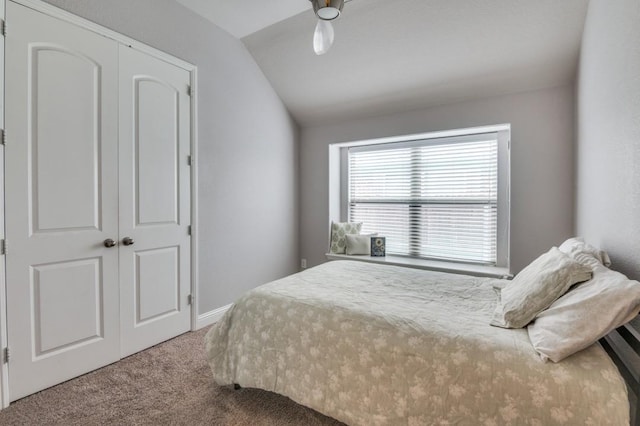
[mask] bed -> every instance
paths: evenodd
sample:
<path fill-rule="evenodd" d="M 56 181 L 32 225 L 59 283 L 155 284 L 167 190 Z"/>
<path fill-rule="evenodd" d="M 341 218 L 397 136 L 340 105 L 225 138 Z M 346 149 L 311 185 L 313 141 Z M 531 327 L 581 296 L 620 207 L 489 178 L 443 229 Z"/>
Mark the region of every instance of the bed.
<path fill-rule="evenodd" d="M 242 296 L 211 329 L 204 340 L 215 383 L 265 389 L 284 395 L 299 403 L 350 425 L 428 424 L 547 425 L 560 424 L 629 425 L 629 402 L 625 383 L 612 360 L 600 345 L 593 345 L 560 363 L 544 362 L 532 347 L 526 329 L 504 329 L 488 325 L 495 306 L 494 280 L 354 261 L 333 261 L 256 288 Z"/>

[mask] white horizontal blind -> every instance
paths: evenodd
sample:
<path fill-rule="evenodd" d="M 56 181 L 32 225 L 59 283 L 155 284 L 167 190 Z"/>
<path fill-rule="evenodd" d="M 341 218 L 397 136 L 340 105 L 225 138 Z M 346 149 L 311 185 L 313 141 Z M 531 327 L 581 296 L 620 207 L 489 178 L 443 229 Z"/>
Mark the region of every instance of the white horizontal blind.
<path fill-rule="evenodd" d="M 386 238 L 387 254 L 495 265 L 497 261 L 498 177 L 498 134 L 490 133 L 461 137 L 367 146 L 350 148 L 348 164 L 349 188 L 349 221 L 363 222 L 362 233 L 377 232 Z"/>

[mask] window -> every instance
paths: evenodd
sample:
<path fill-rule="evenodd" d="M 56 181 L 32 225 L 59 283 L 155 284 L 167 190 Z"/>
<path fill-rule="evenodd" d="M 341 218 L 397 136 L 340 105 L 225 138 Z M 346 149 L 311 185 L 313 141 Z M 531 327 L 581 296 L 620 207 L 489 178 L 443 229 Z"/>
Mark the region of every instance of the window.
<path fill-rule="evenodd" d="M 362 233 L 376 232 L 387 238 L 386 245 L 387 254 L 408 257 L 504 267 L 508 267 L 508 178 L 509 174 L 508 145 L 509 131 L 508 127 L 479 132 L 477 128 L 473 133 L 460 132 L 453 136 L 408 138 L 391 142 L 356 143 L 343 145 L 342 210 L 349 221 L 363 222 Z"/>

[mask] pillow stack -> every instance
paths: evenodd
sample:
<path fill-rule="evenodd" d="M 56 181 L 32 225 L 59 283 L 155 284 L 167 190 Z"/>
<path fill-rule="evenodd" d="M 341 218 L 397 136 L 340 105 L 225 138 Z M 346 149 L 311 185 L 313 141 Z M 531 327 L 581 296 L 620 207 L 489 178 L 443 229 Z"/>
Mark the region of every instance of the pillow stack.
<path fill-rule="evenodd" d="M 345 254 L 347 245 L 346 240 L 347 235 L 359 234 L 362 226 L 362 222 L 332 222 L 331 227 L 331 231 L 330 252 L 336 254 Z"/>
<path fill-rule="evenodd" d="M 608 254 L 576 238 L 565 241 L 559 248 L 553 248 L 530 264 L 499 292 L 499 298 L 491 324 L 507 328 L 519 328 L 527 326 L 529 337 L 533 346 L 543 359 L 557 362 L 591 345 L 616 328 L 635 318 L 640 313 L 640 283 L 607 268 L 610 263 Z"/>
<path fill-rule="evenodd" d="M 371 255 L 371 237 L 377 236 L 377 233 L 367 234 L 360 234 L 362 226 L 362 222 L 332 222 L 331 227 L 331 231 L 330 252 L 336 254 L 359 255 Z"/>
<path fill-rule="evenodd" d="M 625 275 L 607 268 L 611 263 L 608 254 L 592 246 L 577 238 L 571 238 L 561 245 L 560 249 L 565 251 L 577 261 L 592 268 L 594 278 L 577 286 L 554 302 L 548 309 L 540 313 L 528 327 L 529 337 L 534 347 L 543 359 L 557 362 L 591 345 L 615 329 L 635 318 L 640 313 L 640 282 L 628 279 Z"/>

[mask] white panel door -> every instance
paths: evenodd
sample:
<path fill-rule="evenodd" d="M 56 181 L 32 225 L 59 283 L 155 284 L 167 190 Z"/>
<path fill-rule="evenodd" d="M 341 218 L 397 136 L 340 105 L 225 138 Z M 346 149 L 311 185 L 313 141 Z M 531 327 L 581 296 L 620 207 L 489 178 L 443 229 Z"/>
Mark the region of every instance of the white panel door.
<path fill-rule="evenodd" d="M 117 151 L 118 46 L 116 42 L 11 2 L 7 2 L 7 19 L 12 28 L 6 39 L 6 128 L 7 138 L 5 170 L 6 178 L 6 207 L 8 338 L 11 355 L 9 374 L 10 399 L 14 400 L 117 360 L 120 354 L 119 326 L 118 247 L 106 248 L 103 242 L 108 239 L 118 240 Z"/>
<path fill-rule="evenodd" d="M 120 46 L 120 153 L 120 229 L 121 341 L 122 356 L 126 356 L 190 330 L 190 307 L 188 303 L 190 288 L 190 239 L 188 232 L 190 221 L 190 172 L 188 162 L 190 151 L 190 101 L 188 93 L 190 74 L 185 70 L 125 46 Z"/>

